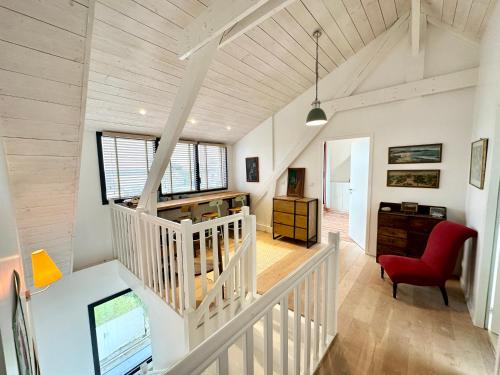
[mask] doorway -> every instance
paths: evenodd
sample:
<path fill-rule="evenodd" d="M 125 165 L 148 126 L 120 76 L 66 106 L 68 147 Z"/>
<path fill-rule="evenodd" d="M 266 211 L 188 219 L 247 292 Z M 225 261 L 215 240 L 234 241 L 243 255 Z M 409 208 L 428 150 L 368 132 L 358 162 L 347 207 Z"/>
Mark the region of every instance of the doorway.
<path fill-rule="evenodd" d="M 322 235 L 322 242 L 327 242 L 327 236 L 329 231 L 338 231 L 342 241 L 353 242 L 366 251 L 367 237 L 368 201 L 370 157 L 370 137 L 327 140 L 324 145 L 323 204 Z"/>

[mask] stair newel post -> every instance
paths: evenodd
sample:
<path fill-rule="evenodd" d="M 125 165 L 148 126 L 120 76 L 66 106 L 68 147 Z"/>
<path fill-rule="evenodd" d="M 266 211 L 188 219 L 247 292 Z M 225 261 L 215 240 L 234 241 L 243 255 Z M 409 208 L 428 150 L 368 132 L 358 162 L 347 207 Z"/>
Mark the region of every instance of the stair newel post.
<path fill-rule="evenodd" d="M 146 268 L 145 270 L 146 264 L 144 260 L 146 256 L 145 251 L 146 251 L 145 240 L 145 229 L 142 223 L 142 214 L 144 213 L 144 209 L 137 207 L 135 217 L 135 224 L 136 228 L 135 228 L 137 235 L 138 256 L 139 268 L 139 277 L 143 282 L 144 288 L 146 285 L 146 274 L 148 270 Z"/>
<path fill-rule="evenodd" d="M 114 259 L 118 258 L 117 244 L 116 237 L 116 229 L 117 231 L 116 225 L 115 212 L 114 208 L 115 204 L 114 199 L 109 199 L 110 213 L 111 217 L 112 233 L 112 245 L 113 257 Z"/>
<path fill-rule="evenodd" d="M 256 219 L 255 215 L 250 215 L 250 208 L 247 206 L 243 206 L 242 211 L 244 214 L 244 225 L 243 238 L 245 238 L 246 234 L 250 235 L 250 243 L 246 258 L 247 262 L 247 273 L 246 277 L 247 289 L 253 300 L 256 296 Z"/>
<path fill-rule="evenodd" d="M 337 332 L 337 321 L 338 299 L 338 290 L 339 264 L 338 260 L 339 256 L 339 233 L 330 232 L 328 235 L 328 245 L 333 247 L 333 251 L 327 259 L 328 278 L 327 283 L 327 297 L 328 301 L 327 310 L 327 333 L 333 338 Z"/>
<path fill-rule="evenodd" d="M 188 348 L 192 349 L 196 343 L 194 342 L 195 322 L 192 321 L 193 314 L 196 308 L 195 289 L 194 253 L 193 246 L 193 237 L 192 220 L 186 219 L 181 221 L 181 245 L 182 263 L 184 280 L 182 281 L 184 285 L 184 296 L 180 296 L 179 298 L 184 298 L 185 302 L 184 320 L 185 324 L 185 335 Z"/>

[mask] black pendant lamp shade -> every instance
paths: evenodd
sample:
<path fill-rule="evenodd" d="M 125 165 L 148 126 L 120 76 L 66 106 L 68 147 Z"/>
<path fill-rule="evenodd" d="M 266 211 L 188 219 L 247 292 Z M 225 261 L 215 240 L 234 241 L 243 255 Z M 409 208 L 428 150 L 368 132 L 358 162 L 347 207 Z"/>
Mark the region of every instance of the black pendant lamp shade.
<path fill-rule="evenodd" d="M 321 30 L 316 30 L 313 35 L 316 39 L 316 55 L 315 78 L 315 92 L 316 94 L 314 102 L 312 103 L 313 109 L 308 113 L 306 121 L 306 126 L 319 126 L 323 125 L 327 123 L 327 118 L 325 113 L 320 107 L 320 102 L 318 99 L 318 49 L 319 49 L 318 40 L 321 35 Z"/>

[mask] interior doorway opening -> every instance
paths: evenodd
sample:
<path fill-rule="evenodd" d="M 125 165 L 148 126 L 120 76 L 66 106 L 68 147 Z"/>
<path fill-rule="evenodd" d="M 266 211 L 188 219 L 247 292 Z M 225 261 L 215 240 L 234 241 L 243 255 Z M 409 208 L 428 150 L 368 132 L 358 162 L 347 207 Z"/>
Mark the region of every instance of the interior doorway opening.
<path fill-rule="evenodd" d="M 339 139 L 324 142 L 323 177 L 323 205 L 322 228 L 322 242 L 327 242 L 328 232 L 335 231 L 340 232 L 341 240 L 355 243 L 366 251 L 367 240 L 368 199 L 370 158 L 370 137 Z"/>

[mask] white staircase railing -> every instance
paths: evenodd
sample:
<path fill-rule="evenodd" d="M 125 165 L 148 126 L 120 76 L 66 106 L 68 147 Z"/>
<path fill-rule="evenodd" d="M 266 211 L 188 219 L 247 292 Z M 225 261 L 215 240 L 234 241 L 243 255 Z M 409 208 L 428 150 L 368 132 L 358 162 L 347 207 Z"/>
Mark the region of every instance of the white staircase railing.
<path fill-rule="evenodd" d="M 194 349 L 184 358 L 165 372 L 166 375 L 208 373 L 227 374 L 231 371 L 236 373 L 255 374 L 257 366 L 262 365 L 263 374 L 271 374 L 276 370 L 282 374 L 308 374 L 313 373 L 337 333 L 337 307 L 338 263 L 339 233 L 330 233 L 328 246 L 316 254 L 298 269 L 240 312 L 236 319 L 230 321 Z M 259 340 L 253 340 L 259 325 L 263 325 L 263 358 L 257 358 L 259 354 L 254 350 Z M 242 361 L 232 356 L 231 349 L 236 346 L 243 353 Z M 279 348 L 275 349 L 273 333 L 276 328 L 279 333 Z M 279 317 L 277 323 L 272 314 L 279 310 Z M 293 301 L 291 314 L 289 302 L 290 297 Z M 293 327 L 291 335 L 289 331 L 289 323 Z"/>
<path fill-rule="evenodd" d="M 256 294 L 255 258 L 256 236 L 255 216 L 249 214 L 249 207 L 243 207 L 241 213 L 195 224 L 188 220 L 177 223 L 111 202 L 111 214 L 113 229 L 113 247 L 115 257 L 149 288 L 165 301 L 172 309 L 185 318 L 189 335 L 188 343 L 191 349 L 234 315 L 248 301 L 253 299 Z"/>

